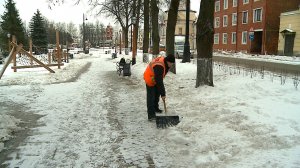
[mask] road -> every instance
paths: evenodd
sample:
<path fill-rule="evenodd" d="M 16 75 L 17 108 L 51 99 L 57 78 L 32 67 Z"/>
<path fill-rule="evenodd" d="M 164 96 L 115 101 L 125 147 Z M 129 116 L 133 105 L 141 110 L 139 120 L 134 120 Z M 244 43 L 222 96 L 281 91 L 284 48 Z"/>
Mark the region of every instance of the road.
<path fill-rule="evenodd" d="M 213 59 L 214 61 L 219 62 L 223 62 L 227 64 L 234 65 L 244 66 L 250 68 L 258 69 L 261 70 L 261 69 L 268 70 L 273 72 L 282 73 L 282 72 L 285 73 L 294 75 L 295 74 L 300 74 L 300 64 L 296 64 L 289 62 L 283 63 L 285 62 L 280 61 L 276 62 L 276 60 L 274 60 L 268 61 L 260 59 L 249 59 L 233 57 L 227 57 L 215 55 L 214 54 Z"/>

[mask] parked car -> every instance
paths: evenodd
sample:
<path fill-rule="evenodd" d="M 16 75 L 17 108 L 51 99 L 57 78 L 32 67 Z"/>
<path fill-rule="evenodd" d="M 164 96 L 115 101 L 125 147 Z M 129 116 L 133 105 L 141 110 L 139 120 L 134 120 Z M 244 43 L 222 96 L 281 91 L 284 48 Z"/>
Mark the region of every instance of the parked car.
<path fill-rule="evenodd" d="M 175 45 L 175 57 L 179 59 L 182 59 L 183 57 L 184 49 L 184 45 Z"/>
<path fill-rule="evenodd" d="M 164 51 L 166 51 L 166 47 L 162 44 L 160 44 L 159 47 L 159 52 Z M 149 51 L 149 53 L 152 53 L 152 47 L 154 46 L 150 46 Z"/>
<path fill-rule="evenodd" d="M 176 58 L 181 59 L 183 58 L 184 50 L 184 45 L 179 45 L 175 46 L 175 56 Z M 190 50 L 190 58 L 193 59 L 195 54 L 195 50 Z"/>

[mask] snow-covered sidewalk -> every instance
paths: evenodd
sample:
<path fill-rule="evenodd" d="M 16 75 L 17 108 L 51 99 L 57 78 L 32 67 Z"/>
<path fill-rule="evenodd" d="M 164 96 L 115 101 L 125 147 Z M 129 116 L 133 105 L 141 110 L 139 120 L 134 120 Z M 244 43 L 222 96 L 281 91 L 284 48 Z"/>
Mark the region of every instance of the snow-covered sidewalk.
<path fill-rule="evenodd" d="M 167 105 L 170 112 L 178 114 L 181 118 L 179 125 L 162 130 L 155 127 L 155 123 L 147 121 L 145 102 L 145 87 L 142 75 L 147 64 L 141 63 L 142 57 L 138 56 L 136 65 L 132 66 L 132 77 L 117 76 L 115 64 L 119 59 L 112 60 L 110 55 L 104 55 L 95 50 L 92 56 L 85 56 L 77 57 L 62 69 L 53 74 L 46 71 L 27 71 L 4 76 L 0 81 L 0 111 L 1 141 L 9 139 L 13 136 L 10 132 L 21 129 L 27 129 L 18 127 L 19 120 L 13 117 L 14 107 L 18 107 L 18 113 L 32 113 L 40 115 L 38 127 L 31 129 L 30 135 L 9 155 L 4 163 L 10 167 L 128 167 L 132 166 L 143 167 L 298 167 L 300 163 L 300 97 L 299 90 L 295 89 L 291 79 L 287 79 L 286 85 L 281 85 L 279 79 L 275 79 L 245 76 L 241 74 L 230 74 L 219 69 L 214 69 L 214 81 L 215 87 L 204 86 L 199 88 L 195 88 L 196 65 L 192 63 L 181 63 L 177 61 L 177 74 L 168 73 L 165 81 L 167 92 Z M 80 72 L 85 72 L 77 79 Z"/>

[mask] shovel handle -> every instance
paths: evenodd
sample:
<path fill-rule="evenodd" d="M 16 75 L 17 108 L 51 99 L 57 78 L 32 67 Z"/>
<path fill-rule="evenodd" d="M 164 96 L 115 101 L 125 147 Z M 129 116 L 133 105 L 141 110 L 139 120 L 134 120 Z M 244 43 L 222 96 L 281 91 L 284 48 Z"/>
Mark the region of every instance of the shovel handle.
<path fill-rule="evenodd" d="M 163 101 L 165 113 L 167 113 L 167 110 L 165 100 L 163 98 Z"/>

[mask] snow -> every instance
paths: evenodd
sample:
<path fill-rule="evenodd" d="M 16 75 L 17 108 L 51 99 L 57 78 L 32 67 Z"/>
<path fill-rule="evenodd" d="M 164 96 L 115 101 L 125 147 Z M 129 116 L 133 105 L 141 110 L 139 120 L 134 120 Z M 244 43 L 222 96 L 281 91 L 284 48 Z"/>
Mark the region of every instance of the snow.
<path fill-rule="evenodd" d="M 14 141 L 15 131 L 30 130 L 29 134 L 17 148 L 8 154 L 8 159 L 0 162 L 11 167 L 148 167 L 154 166 L 159 167 L 300 167 L 300 90 L 295 87 L 293 78 L 288 75 L 285 84 L 281 84 L 281 78 L 266 74 L 263 79 L 259 74 L 254 76 L 236 73 L 232 74 L 219 68 L 214 67 L 214 87 L 204 86 L 195 89 L 197 67 L 194 60 L 190 63 L 181 63 L 178 59 L 176 64 L 177 74 L 168 73 L 165 79 L 167 95 L 167 107 L 169 112 L 180 116 L 181 122 L 175 127 L 170 127 L 166 129 L 157 129 L 155 123 L 147 121 L 145 94 L 145 85 L 143 81 L 143 72 L 147 64 L 142 63 L 142 53 L 138 52 L 137 64 L 131 67 L 132 76 L 128 77 L 118 76 L 115 64 L 122 56 L 118 55 L 118 59 L 111 59 L 111 55 L 105 55 L 103 50 L 94 49 L 89 55 L 81 54 L 74 54 L 74 58 L 59 69 L 52 67 L 55 73 L 50 73 L 43 68 L 23 69 L 15 73 L 8 67 L 0 81 L 0 151 L 9 150 L 3 142 Z M 283 62 L 289 64 L 300 64 L 300 59 L 296 57 L 236 54 L 224 52 L 214 54 L 224 56 L 232 56 L 241 58 Z M 39 115 L 36 126 L 22 128 L 22 124 L 31 124 L 21 118 L 15 114 L 34 114 Z"/>

